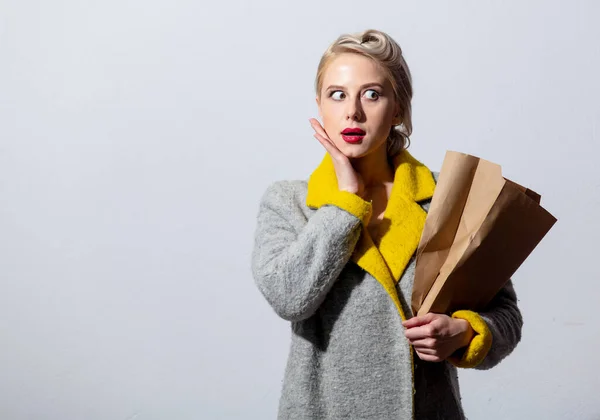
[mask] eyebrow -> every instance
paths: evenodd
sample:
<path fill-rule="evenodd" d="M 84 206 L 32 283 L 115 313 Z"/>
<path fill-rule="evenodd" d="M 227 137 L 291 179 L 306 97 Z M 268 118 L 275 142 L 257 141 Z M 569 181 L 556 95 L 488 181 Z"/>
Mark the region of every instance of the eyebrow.
<path fill-rule="evenodd" d="M 375 82 L 371 82 L 373 83 L 368 83 L 361 86 L 360 85 L 360 89 L 363 89 L 367 87 L 377 86 L 381 88 L 383 91 L 384 87 L 382 84 Z M 326 90 L 337 89 L 341 89 L 341 90 L 345 89 L 345 87 L 338 85 L 331 85 L 327 87 Z"/>

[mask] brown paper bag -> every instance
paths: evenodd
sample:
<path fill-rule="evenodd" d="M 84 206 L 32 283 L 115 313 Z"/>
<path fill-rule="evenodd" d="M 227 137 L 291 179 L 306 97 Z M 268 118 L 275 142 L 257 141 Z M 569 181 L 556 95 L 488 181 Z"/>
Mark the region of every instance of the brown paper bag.
<path fill-rule="evenodd" d="M 536 193 L 502 177 L 500 166 L 488 161 L 470 155 L 448 151 L 445 157 L 417 251 L 416 268 L 411 305 L 414 313 L 421 316 L 428 312 L 448 313 L 461 309 L 482 310 L 514 273 L 555 223 L 557 219 L 539 205 L 541 196 Z"/>

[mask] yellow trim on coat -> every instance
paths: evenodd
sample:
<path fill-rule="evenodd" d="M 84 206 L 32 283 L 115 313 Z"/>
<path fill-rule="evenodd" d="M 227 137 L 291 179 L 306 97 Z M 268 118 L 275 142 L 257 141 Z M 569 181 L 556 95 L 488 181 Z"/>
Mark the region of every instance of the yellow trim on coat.
<path fill-rule="evenodd" d="M 396 285 L 417 248 L 427 215 L 418 202 L 432 197 L 435 189 L 435 181 L 430 170 L 407 151 L 404 150 L 393 158 L 394 172 L 394 182 L 381 225 L 381 229 L 387 229 L 380 236 L 379 244 L 375 244 L 366 227 L 371 217 L 371 204 L 354 194 L 342 192 L 338 189 L 337 178 L 331 156 L 327 153 L 321 163 L 309 178 L 306 205 L 312 208 L 318 208 L 327 204 L 333 204 L 345 209 L 360 218 L 363 223 L 363 230 L 352 255 L 352 260 L 379 281 L 394 302 L 402 319 L 406 319 L 396 291 Z M 347 195 L 354 196 L 353 200 Z"/>
<path fill-rule="evenodd" d="M 460 310 L 452 313 L 452 318 L 464 319 L 470 324 L 475 333 L 470 343 L 465 350 L 461 358 L 455 357 L 448 358 L 449 362 L 458 367 L 465 368 L 473 368 L 480 364 L 484 359 L 490 350 L 492 343 L 492 334 L 486 322 L 478 313 L 468 310 Z"/>

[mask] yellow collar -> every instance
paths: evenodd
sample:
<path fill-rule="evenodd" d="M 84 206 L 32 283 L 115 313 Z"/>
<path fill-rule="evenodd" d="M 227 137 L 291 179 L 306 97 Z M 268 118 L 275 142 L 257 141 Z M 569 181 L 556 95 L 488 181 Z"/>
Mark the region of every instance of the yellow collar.
<path fill-rule="evenodd" d="M 430 170 L 405 150 L 393 158 L 395 171 L 393 186 L 380 228 L 385 231 L 381 236 L 377 247 L 364 225 L 359 240 L 352 255 L 352 260 L 378 280 L 384 287 L 396 304 L 403 318 L 404 314 L 398 299 L 395 286 L 417 248 L 424 225 L 426 213 L 418 202 L 432 197 L 435 187 L 435 181 Z M 333 162 L 328 152 L 318 167 L 309 177 L 306 204 L 312 208 L 318 208 L 326 204 L 331 204 L 329 197 L 333 197 L 338 188 Z"/>

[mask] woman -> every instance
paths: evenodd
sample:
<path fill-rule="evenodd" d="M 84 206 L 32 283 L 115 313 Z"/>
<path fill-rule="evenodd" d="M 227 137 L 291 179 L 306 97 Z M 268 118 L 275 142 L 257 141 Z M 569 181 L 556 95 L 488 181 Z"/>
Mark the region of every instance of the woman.
<path fill-rule="evenodd" d="M 327 149 L 325 157 L 307 181 L 279 181 L 269 186 L 260 203 L 252 261 L 253 274 L 258 288 L 279 316 L 291 322 L 292 339 L 279 408 L 279 419 L 463 419 L 456 367 L 487 369 L 495 365 L 512 351 L 520 339 L 522 321 L 510 280 L 483 313 L 462 310 L 449 315 L 439 314 L 413 317 L 410 305 L 415 266 L 415 254 L 438 175 L 412 157 L 406 149 L 411 131 L 411 76 L 398 44 L 382 31 L 368 30 L 358 34 L 340 36 L 327 50 L 320 61 L 316 81 L 316 99 L 323 126 L 311 118 L 316 139 Z"/>

